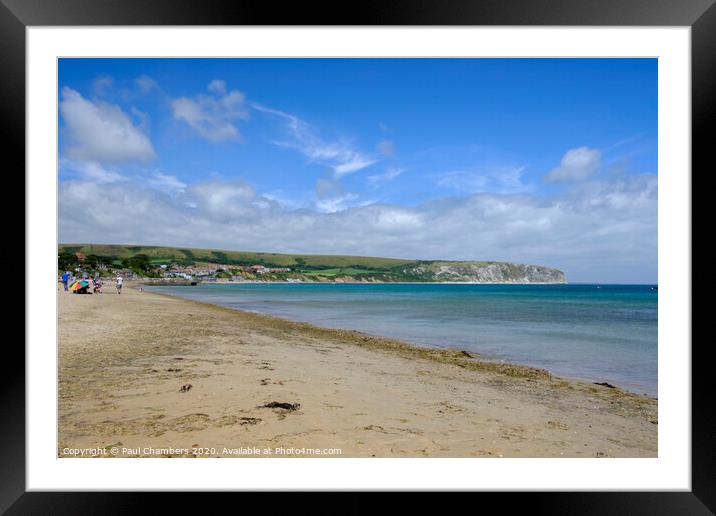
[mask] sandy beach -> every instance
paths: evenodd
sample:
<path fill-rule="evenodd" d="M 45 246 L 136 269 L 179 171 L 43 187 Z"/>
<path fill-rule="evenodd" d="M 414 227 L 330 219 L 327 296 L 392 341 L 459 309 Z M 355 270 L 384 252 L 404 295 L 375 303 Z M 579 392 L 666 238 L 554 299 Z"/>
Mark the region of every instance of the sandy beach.
<path fill-rule="evenodd" d="M 141 291 L 126 285 L 121 296 L 109 285 L 104 295 L 74 295 L 59 291 L 59 413 L 58 456 L 166 457 L 170 456 L 433 457 L 657 457 L 657 400 L 614 388 L 555 377 L 539 369 L 482 361 L 457 350 L 435 350 L 415 347 L 396 340 L 319 327 Z"/>

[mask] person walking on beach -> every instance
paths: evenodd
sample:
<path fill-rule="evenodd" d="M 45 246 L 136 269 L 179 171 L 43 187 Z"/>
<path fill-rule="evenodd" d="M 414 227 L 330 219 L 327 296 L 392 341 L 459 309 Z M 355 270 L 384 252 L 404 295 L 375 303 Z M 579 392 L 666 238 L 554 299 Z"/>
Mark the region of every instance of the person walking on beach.
<path fill-rule="evenodd" d="M 116 280 L 116 289 L 118 294 L 121 294 L 121 291 L 123 282 L 123 278 L 120 276 L 118 276 Z"/>
<path fill-rule="evenodd" d="M 70 278 L 70 274 L 68 271 L 64 271 L 61 277 L 61 280 L 63 284 L 64 290 L 64 291 L 68 291 L 68 283 Z"/>

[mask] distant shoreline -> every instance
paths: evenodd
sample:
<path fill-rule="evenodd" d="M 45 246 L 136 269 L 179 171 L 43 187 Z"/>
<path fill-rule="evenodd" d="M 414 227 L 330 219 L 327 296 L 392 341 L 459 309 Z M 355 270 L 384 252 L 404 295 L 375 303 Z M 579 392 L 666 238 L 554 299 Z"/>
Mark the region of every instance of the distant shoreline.
<path fill-rule="evenodd" d="M 412 282 L 372 281 L 267 281 L 254 280 L 236 281 L 218 279 L 214 281 L 206 281 L 196 280 L 197 285 L 226 284 L 307 284 L 311 285 L 315 284 L 338 285 L 348 284 L 353 285 L 359 285 L 382 284 L 389 285 L 393 284 L 398 285 L 413 285 L 418 284 L 425 285 L 429 285 L 433 284 L 438 285 L 567 285 L 572 284 L 567 282 L 459 282 L 444 282 L 416 281 Z M 188 286 L 189 280 L 184 280 L 175 282 L 167 281 L 148 281 L 148 279 L 136 279 L 138 283 L 156 286 Z"/>

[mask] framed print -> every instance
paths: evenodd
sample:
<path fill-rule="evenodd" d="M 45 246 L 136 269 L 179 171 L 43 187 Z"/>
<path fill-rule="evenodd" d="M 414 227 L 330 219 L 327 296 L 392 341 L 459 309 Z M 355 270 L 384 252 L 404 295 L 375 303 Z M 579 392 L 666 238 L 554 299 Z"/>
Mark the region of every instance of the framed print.
<path fill-rule="evenodd" d="M 278 12 L 252 3 L 173 6 L 169 3 L 3 2 L 0 13 L 6 46 L 2 49 L 4 131 L 26 180 L 26 350 L 4 378 L 6 446 L 2 506 L 10 514 L 45 511 L 72 512 L 75 503 L 95 512 L 125 512 L 134 502 L 116 491 L 530 491 L 523 499 L 541 512 L 620 511 L 709 514 L 713 509 L 713 427 L 703 346 L 691 342 L 691 169 L 705 164 L 708 126 L 713 124 L 716 8 L 709 1 L 659 4 L 575 2 L 559 8 L 545 3 L 382 4 L 347 19 L 315 6 Z"/>

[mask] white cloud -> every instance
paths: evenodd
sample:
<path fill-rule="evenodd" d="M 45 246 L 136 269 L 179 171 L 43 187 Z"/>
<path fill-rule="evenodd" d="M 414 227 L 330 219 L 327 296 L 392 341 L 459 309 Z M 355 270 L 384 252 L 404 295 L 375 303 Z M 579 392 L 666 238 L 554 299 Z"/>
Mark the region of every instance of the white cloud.
<path fill-rule="evenodd" d="M 103 239 L 118 239 L 124 242 L 138 242 L 148 238 L 154 238 L 165 229 L 168 236 L 177 231 L 177 226 L 182 220 L 179 212 L 166 199 L 162 194 L 154 190 L 143 189 L 132 183 L 114 183 L 106 185 L 99 185 L 93 182 L 75 181 L 67 181 L 59 184 L 59 203 L 61 232 L 64 234 L 93 236 Z"/>
<path fill-rule="evenodd" d="M 342 177 L 346 175 L 363 169 L 377 162 L 374 160 L 358 154 L 354 154 L 346 157 L 346 161 L 333 166 L 336 177 Z"/>
<path fill-rule="evenodd" d="M 355 194 L 347 193 L 345 194 L 329 197 L 316 200 L 315 204 L 317 211 L 324 213 L 333 213 L 345 210 L 349 208 L 353 202 L 357 200 L 358 196 Z"/>
<path fill-rule="evenodd" d="M 186 191 L 186 197 L 187 205 L 193 208 L 197 212 L 209 217 L 213 220 L 227 222 L 234 220 L 239 221 L 243 217 L 253 214 L 257 208 L 253 203 L 258 200 L 260 204 L 264 204 L 264 200 L 257 198 L 255 190 L 249 185 L 240 181 L 224 182 L 216 180 L 196 183 L 188 187 Z"/>
<path fill-rule="evenodd" d="M 317 136 L 309 124 L 294 115 L 254 103 L 252 107 L 258 111 L 275 116 L 283 120 L 290 139 L 283 141 L 273 141 L 276 145 L 297 150 L 313 161 L 319 162 L 333 169 L 335 178 L 340 178 L 373 165 L 377 160 L 355 149 L 351 143 L 346 141 L 332 142 L 327 142 Z"/>
<path fill-rule="evenodd" d="M 172 192 L 182 192 L 188 186 L 175 176 L 162 173 L 163 172 L 156 171 L 148 178 L 148 182 L 153 186 L 160 190 L 166 190 Z"/>
<path fill-rule="evenodd" d="M 657 177 L 653 173 L 607 180 L 583 182 L 554 198 L 486 193 L 444 198 L 413 207 L 384 204 L 360 205 L 352 194 L 329 191 L 314 210 L 288 208 L 266 196 L 259 195 L 248 183 L 213 181 L 191 184 L 182 193 L 171 195 L 142 183 L 127 181 L 99 185 L 86 181 L 65 181 L 60 183 L 60 240 L 173 245 L 284 252 L 373 255 L 428 259 L 501 260 L 549 265 L 565 270 L 570 281 L 650 282 L 656 280 L 657 254 Z"/>
<path fill-rule="evenodd" d="M 60 166 L 78 174 L 84 180 L 94 182 L 98 184 L 105 184 L 129 180 L 126 176 L 117 171 L 109 169 L 96 162 L 90 162 L 61 160 Z"/>
<path fill-rule="evenodd" d="M 148 137 L 130 118 L 119 106 L 103 102 L 92 102 L 84 98 L 75 90 L 65 86 L 62 91 L 62 99 L 60 103 L 60 112 L 64 121 L 67 141 L 65 153 L 70 159 L 103 162 L 138 161 L 147 161 L 155 158 L 155 152 Z"/>
<path fill-rule="evenodd" d="M 559 166 L 553 169 L 545 176 L 545 180 L 553 182 L 561 182 L 580 181 L 586 179 L 599 170 L 601 163 L 601 153 L 598 149 L 594 149 L 586 147 L 580 147 L 574 149 L 568 150 L 562 158 Z"/>
<path fill-rule="evenodd" d="M 368 182 L 371 186 L 375 187 L 380 185 L 391 181 L 399 176 L 406 170 L 405 168 L 389 167 L 386 172 L 379 174 L 372 175 L 367 178 Z"/>
<path fill-rule="evenodd" d="M 227 91 L 225 81 L 215 80 L 208 84 L 208 90 L 212 95 L 199 95 L 193 98 L 183 97 L 175 99 L 172 103 L 173 115 L 175 119 L 185 122 L 200 136 L 212 142 L 232 141 L 241 141 L 241 134 L 235 124 L 235 120 L 248 120 L 249 114 L 245 104 L 245 95 L 237 90 Z"/>
<path fill-rule="evenodd" d="M 419 229 L 422 228 L 424 215 L 416 210 L 392 206 L 381 207 L 377 214 L 375 222 L 376 227 L 388 231 L 398 231 Z"/>
<path fill-rule="evenodd" d="M 454 171 L 437 174 L 436 181 L 437 186 L 464 194 L 487 192 L 509 194 L 527 192 L 532 189 L 532 185 L 523 182 L 522 178 L 526 167 L 491 167 L 474 171 Z"/>

